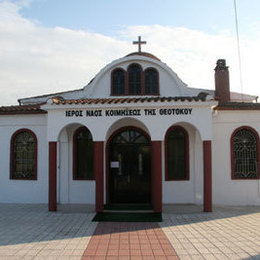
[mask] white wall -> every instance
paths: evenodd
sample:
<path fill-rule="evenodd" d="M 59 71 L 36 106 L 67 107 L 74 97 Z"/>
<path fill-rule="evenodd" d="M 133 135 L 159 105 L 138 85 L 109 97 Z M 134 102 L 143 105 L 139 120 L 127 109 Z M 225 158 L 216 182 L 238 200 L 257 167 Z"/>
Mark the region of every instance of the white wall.
<path fill-rule="evenodd" d="M 48 141 L 57 141 L 60 133 L 67 125 L 76 124 L 85 125 L 91 132 L 95 141 L 105 141 L 107 134 L 112 125 L 117 123 L 120 119 L 134 119 L 142 122 L 144 126 L 148 130 L 152 140 L 163 140 L 167 130 L 171 125 L 184 122 L 193 125 L 199 132 L 202 140 L 211 140 L 212 136 L 212 129 L 211 106 L 217 103 L 211 101 L 205 102 L 174 101 L 170 102 L 150 102 L 144 103 L 140 102 L 136 103 L 112 104 L 84 105 L 79 104 L 77 105 L 55 105 L 55 104 L 43 106 L 43 109 L 48 109 Z M 105 116 L 105 110 L 115 110 L 117 109 L 140 109 L 141 115 L 139 116 Z M 191 114 L 183 115 L 160 115 L 160 110 L 163 109 L 175 109 L 192 108 Z M 87 117 L 85 114 L 86 110 L 102 110 L 102 117 Z M 65 112 L 71 110 L 81 110 L 83 117 L 72 116 L 67 118 Z M 145 115 L 144 110 L 147 109 L 155 109 L 157 115 Z"/>
<path fill-rule="evenodd" d="M 176 203 L 174 204 L 182 203 L 203 204 L 203 167 L 200 167 L 203 165 L 202 148 L 202 142 L 200 137 L 198 133 L 195 128 L 187 124 L 178 124 L 183 126 L 188 133 L 189 137 L 189 173 L 190 177 L 189 180 L 179 181 L 165 181 L 165 161 L 164 157 L 165 153 L 165 144 L 163 141 L 162 158 L 163 169 L 162 174 L 163 200 L 163 204 L 167 204 Z"/>
<path fill-rule="evenodd" d="M 66 125 L 60 133 L 58 138 L 59 146 L 59 164 L 58 201 L 61 203 L 82 203 L 95 204 L 95 181 L 77 181 L 73 180 L 72 156 L 73 142 L 73 134 L 76 129 L 82 125 L 84 125 L 89 128 L 92 134 L 96 134 L 95 129 L 103 132 L 102 136 L 105 136 L 105 143 L 114 131 L 124 126 L 135 126 L 141 128 L 149 134 L 156 132 L 159 140 L 162 140 L 162 158 L 164 158 L 164 139 L 166 131 L 173 125 L 181 125 L 186 129 L 189 135 L 190 179 L 187 181 L 165 181 L 165 172 L 164 159 L 162 160 L 163 166 L 162 172 L 163 188 L 163 203 L 192 203 L 201 204 L 203 200 L 203 169 L 202 146 L 202 142 L 200 134 L 196 128 L 187 122 L 182 122 L 186 120 L 190 121 L 191 117 L 186 117 L 178 118 L 181 122 L 175 121 L 173 117 L 165 116 L 156 117 L 142 117 L 142 120 L 133 117 L 117 118 L 93 118 L 88 119 L 83 118 L 79 119 L 77 123 L 70 123 Z M 56 115 L 52 118 L 63 118 L 64 111 L 50 111 Z M 106 165 L 104 160 L 104 200 L 105 202 L 106 187 L 105 183 L 106 179 Z M 196 117 L 198 122 L 201 120 L 201 125 L 205 123 L 205 114 L 201 113 L 204 117 Z M 70 118 L 65 118 L 63 122 L 65 125 L 65 120 L 72 122 Z M 194 113 L 197 115 L 197 112 L 195 108 Z M 103 159 L 106 160 L 106 153 Z"/>
<path fill-rule="evenodd" d="M 260 111 L 218 111 L 217 114 L 213 118 L 213 139 L 212 148 L 213 162 L 212 166 L 213 170 L 213 203 L 217 205 L 260 205 L 260 180 L 231 180 L 231 164 L 230 141 L 231 136 L 234 130 L 242 126 L 249 126 L 255 129 L 260 134 L 260 124 L 259 120 L 260 116 Z"/>
<path fill-rule="evenodd" d="M 34 103 L 43 103 L 47 101 L 51 97 L 59 95 L 66 99 L 98 98 L 110 97 L 111 83 L 111 72 L 116 68 L 122 68 L 126 70 L 129 65 L 133 63 L 137 63 L 141 65 L 144 71 L 147 67 L 152 67 L 158 70 L 159 74 L 159 81 L 160 95 L 168 97 L 169 96 L 196 96 L 203 90 L 188 87 L 178 76 L 175 72 L 164 63 L 156 59 L 139 55 L 131 55 L 116 60 L 110 63 L 100 70 L 95 76 L 91 82 L 90 82 L 82 89 L 71 91 L 57 93 L 41 96 L 29 98 L 21 99 L 23 104 Z"/>
<path fill-rule="evenodd" d="M 102 106 L 96 107 L 88 106 L 88 109 L 100 109 L 104 112 L 102 117 L 65 117 L 65 111 L 82 109 L 84 116 L 86 108 L 79 105 L 64 107 L 56 107 L 51 105 L 48 116 L 48 140 L 58 141 L 60 146 L 59 151 L 59 182 L 58 201 L 61 203 L 82 203 L 95 204 L 95 181 L 75 181 L 72 177 L 72 157 L 72 136 L 77 127 L 84 125 L 89 129 L 92 134 L 94 141 L 106 141 L 114 131 L 124 126 L 136 126 L 142 129 L 148 133 L 152 140 L 159 140 L 164 141 L 165 135 L 169 127 L 173 125 L 181 125 L 189 132 L 190 158 L 190 179 L 187 181 L 165 181 L 164 164 L 164 158 L 163 162 L 162 178 L 163 182 L 163 203 L 194 203 L 201 204 L 203 199 L 203 183 L 202 179 L 203 175 L 202 140 L 210 140 L 212 128 L 210 103 L 204 102 L 175 102 L 173 103 L 154 103 L 147 106 L 132 103 L 119 106 L 114 106 L 106 107 Z M 105 109 L 126 109 L 141 109 L 142 115 L 138 116 L 119 117 L 117 116 L 105 117 Z M 160 115 L 158 110 L 166 108 L 188 108 L 193 108 L 191 115 Z M 143 114 L 145 108 L 154 108 L 157 114 L 153 116 Z M 105 163 L 104 165 L 104 183 L 106 174 Z M 104 191 L 106 190 L 106 186 L 104 185 Z M 164 146 L 162 150 L 164 154 Z M 104 193 L 104 200 L 106 192 Z M 55 136 L 58 136 L 57 140 Z"/>
<path fill-rule="evenodd" d="M 7 116 L 0 116 L 0 131 L 1 135 L 0 144 L 0 199 L 0 203 L 48 203 L 48 151 L 46 119 L 46 115 L 17 115 Z M 22 128 L 27 128 L 34 132 L 37 138 L 38 144 L 38 159 L 37 180 L 10 180 L 10 143 L 13 133 Z"/>
<path fill-rule="evenodd" d="M 77 128 L 81 126 L 80 124 L 72 124 L 63 129 L 60 135 L 58 143 L 58 164 L 57 181 L 58 190 L 57 188 L 58 198 L 58 203 L 65 204 L 77 203 L 78 204 L 95 204 L 95 181 L 91 180 L 73 180 L 73 136 L 74 132 Z"/>
<path fill-rule="evenodd" d="M 41 107 L 49 111 L 48 115 L 0 115 L 0 202 L 43 203 L 48 203 L 48 141 L 58 141 L 58 203 L 82 203 L 95 204 L 95 181 L 75 181 L 72 177 L 72 139 L 73 133 L 78 126 L 83 125 L 89 128 L 93 136 L 93 141 L 106 141 L 115 130 L 126 125 L 137 125 L 149 133 L 152 140 L 164 140 L 165 133 L 169 127 L 175 124 L 182 125 L 189 132 L 190 150 L 190 181 L 165 181 L 164 148 L 164 142 L 162 149 L 162 157 L 163 203 L 192 203 L 203 204 L 203 164 L 202 141 L 212 139 L 213 195 L 213 203 L 224 205 L 260 205 L 260 180 L 231 180 L 230 149 L 230 138 L 233 131 L 244 124 L 250 126 L 260 133 L 260 112 L 254 111 L 219 111 L 212 118 L 211 107 L 218 103 L 214 101 L 196 102 L 181 101 L 163 102 L 138 102 L 118 104 L 64 105 L 46 104 Z M 157 68 L 159 75 L 161 96 L 196 96 L 200 90 L 188 88 L 167 65 L 154 59 L 137 55 L 122 58 L 110 63 L 99 72 L 91 83 L 82 90 L 62 94 L 66 98 L 87 98 L 110 97 L 111 71 L 117 67 L 127 68 L 130 63 L 138 62 L 145 69 L 149 67 Z M 28 128 L 36 134 L 38 141 L 38 181 L 10 180 L 10 140 L 13 133 L 20 128 Z M 133 116 L 125 117 L 65 117 L 65 110 L 92 110 L 99 109 L 103 112 L 107 109 L 138 109 L 152 108 L 157 111 L 157 116 L 148 116 L 144 115 L 137 117 Z M 191 115 L 159 115 L 158 111 L 162 108 L 186 108 L 193 108 Z M 37 97 L 26 101 L 36 101 Z M 106 175 L 104 162 L 104 176 Z"/>
<path fill-rule="evenodd" d="M 48 155 L 47 122 L 46 115 L 12 115 L 12 116 L 0 116 L 0 127 L 1 139 L 0 152 L 1 156 L 0 161 L 0 202 L 9 203 L 48 203 Z M 230 137 L 235 129 L 244 125 L 252 127 L 260 134 L 260 124 L 259 120 L 260 112 L 252 111 L 218 111 L 218 114 L 213 116 L 212 166 L 213 174 L 213 204 L 218 205 L 260 205 L 260 180 L 231 180 Z M 202 139 L 197 129 L 189 123 L 175 122 L 164 124 L 155 120 L 154 123 L 160 128 L 160 132 L 165 133 L 170 125 L 177 124 L 181 125 L 189 132 L 190 156 L 190 181 L 165 181 L 164 142 L 162 148 L 163 153 L 162 158 L 163 168 L 162 172 L 163 188 L 163 203 L 190 203 L 203 204 L 203 168 Z M 74 181 L 72 177 L 72 138 L 74 130 L 85 122 L 65 126 L 59 136 L 58 143 L 58 201 L 61 203 L 78 203 L 95 204 L 95 181 Z M 37 181 L 25 180 L 10 180 L 10 142 L 12 134 L 21 128 L 27 128 L 31 130 L 36 134 L 38 142 L 38 177 Z M 127 124 L 139 126 L 145 130 L 150 132 L 154 131 L 146 121 L 143 123 L 125 118 L 125 121 L 115 121 L 110 118 L 110 123 L 105 129 L 110 129 L 106 136 L 105 141 L 118 128 Z M 164 140 L 164 133 L 160 139 Z"/>
<path fill-rule="evenodd" d="M 181 93 L 187 91 L 184 87 L 184 83 L 180 81 L 172 71 L 168 71 L 169 68 L 160 62 L 156 61 L 153 62 L 144 60 L 140 60 L 139 56 L 138 59 L 132 59 L 129 61 L 125 61 L 110 67 L 110 68 L 95 81 L 94 80 L 95 85 L 91 86 L 92 90 L 91 92 L 91 96 L 96 97 L 110 97 L 111 91 L 111 72 L 116 68 L 121 68 L 127 71 L 127 69 L 130 64 L 137 63 L 141 65 L 143 70 L 151 67 L 156 69 L 159 73 L 159 78 L 160 96 L 180 96 L 188 93 Z"/>

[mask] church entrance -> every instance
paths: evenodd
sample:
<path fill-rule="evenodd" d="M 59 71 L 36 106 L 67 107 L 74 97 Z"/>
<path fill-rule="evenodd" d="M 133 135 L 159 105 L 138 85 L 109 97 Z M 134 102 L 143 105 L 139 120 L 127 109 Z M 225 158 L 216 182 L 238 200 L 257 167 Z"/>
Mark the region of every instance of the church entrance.
<path fill-rule="evenodd" d="M 109 203 L 132 203 L 136 204 L 141 203 L 151 203 L 151 146 L 149 138 L 140 130 L 133 128 L 128 128 L 122 130 L 113 136 L 109 144 Z"/>

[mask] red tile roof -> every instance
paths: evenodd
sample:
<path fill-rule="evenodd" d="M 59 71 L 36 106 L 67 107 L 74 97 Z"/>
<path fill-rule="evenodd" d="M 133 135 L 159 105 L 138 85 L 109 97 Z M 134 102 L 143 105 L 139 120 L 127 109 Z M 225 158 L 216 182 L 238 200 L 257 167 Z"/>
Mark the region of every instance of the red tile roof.
<path fill-rule="evenodd" d="M 157 97 L 159 96 L 151 97 L 132 97 L 112 98 L 99 98 L 91 99 L 93 98 L 79 99 L 70 99 L 66 100 L 59 97 L 56 97 L 52 98 L 53 102 L 54 103 L 58 105 L 73 104 L 89 104 L 87 105 L 96 104 L 114 104 L 135 103 L 153 102 L 157 102 L 186 101 L 190 101 L 188 102 L 197 101 L 195 102 L 201 101 L 205 101 L 207 95 L 205 94 L 200 94 L 197 96 L 191 96 L 171 97 Z"/>
<path fill-rule="evenodd" d="M 66 100 L 61 97 L 56 97 L 52 98 L 54 104 L 59 105 L 63 105 L 70 104 L 68 105 L 79 104 L 85 104 L 89 105 L 94 104 L 116 104 L 133 103 L 156 102 L 186 101 L 190 102 L 195 101 L 195 102 L 202 101 L 206 100 L 206 93 L 202 93 L 197 96 L 193 97 L 143 97 L 106 98 L 84 99 L 76 99 Z M 4 106 L 0 107 L 0 115 L 21 114 L 44 114 L 48 112 L 40 108 L 41 104 L 35 104 L 33 105 L 26 105 L 8 106 Z M 232 102 L 225 103 L 221 103 L 213 109 L 220 110 L 260 110 L 260 103 Z"/>
<path fill-rule="evenodd" d="M 8 106 L 4 106 L 0 107 L 0 115 L 7 114 L 41 114 L 48 113 L 40 108 L 41 103 L 36 105 L 26 105 Z"/>
<path fill-rule="evenodd" d="M 216 105 L 215 110 L 260 110 L 260 103 L 238 102 L 228 102 L 224 103 L 220 103 L 217 107 Z"/>
<path fill-rule="evenodd" d="M 160 61 L 160 59 L 152 54 L 151 53 L 143 52 L 135 52 L 131 53 L 125 56 L 127 57 L 137 55 L 143 56 L 155 59 L 159 61 Z"/>

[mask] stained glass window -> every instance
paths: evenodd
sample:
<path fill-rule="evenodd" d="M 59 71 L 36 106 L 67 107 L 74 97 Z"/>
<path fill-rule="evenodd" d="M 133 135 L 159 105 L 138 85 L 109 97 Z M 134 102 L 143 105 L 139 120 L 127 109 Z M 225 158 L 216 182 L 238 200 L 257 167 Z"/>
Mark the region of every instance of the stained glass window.
<path fill-rule="evenodd" d="M 93 143 L 92 136 L 89 130 L 85 127 L 81 127 L 75 132 L 74 139 L 74 179 L 77 180 L 93 180 L 94 178 L 93 159 L 94 161 L 94 148 Z"/>
<path fill-rule="evenodd" d="M 166 138 L 166 168 L 167 166 L 166 179 L 169 180 L 184 180 L 188 179 L 188 164 L 189 166 L 188 157 L 188 136 L 186 132 L 183 128 L 179 127 L 174 127 L 168 131 Z"/>
<path fill-rule="evenodd" d="M 11 141 L 11 154 L 12 152 L 11 158 L 12 162 L 11 163 L 11 178 L 14 179 L 32 179 L 32 180 L 37 178 L 37 143 L 36 136 L 30 130 L 21 130 L 14 134 Z"/>
<path fill-rule="evenodd" d="M 233 134 L 231 142 L 232 147 L 233 177 L 239 179 L 248 178 L 252 179 L 257 178 L 258 174 L 258 166 L 257 162 L 258 160 L 256 135 L 251 130 L 246 128 L 242 128 Z"/>

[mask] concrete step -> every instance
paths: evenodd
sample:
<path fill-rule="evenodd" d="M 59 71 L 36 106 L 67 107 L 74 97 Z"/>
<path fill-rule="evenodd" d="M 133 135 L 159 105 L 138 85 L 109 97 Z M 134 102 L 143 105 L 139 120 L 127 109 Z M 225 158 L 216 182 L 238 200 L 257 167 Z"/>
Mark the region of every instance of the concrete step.
<path fill-rule="evenodd" d="M 153 208 L 151 204 L 107 204 L 105 205 L 104 206 L 104 212 L 138 212 L 142 212 L 146 213 L 153 212 Z"/>

